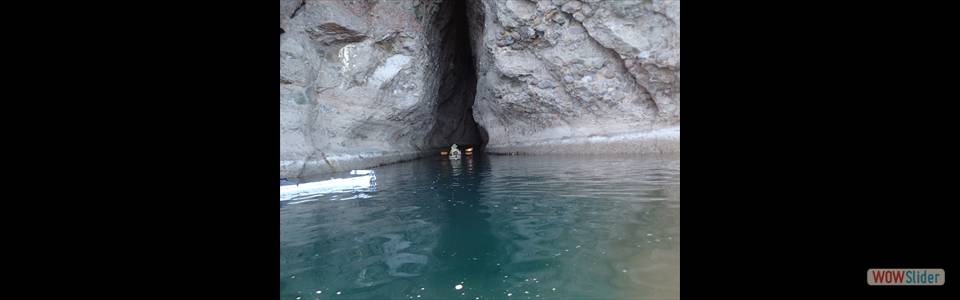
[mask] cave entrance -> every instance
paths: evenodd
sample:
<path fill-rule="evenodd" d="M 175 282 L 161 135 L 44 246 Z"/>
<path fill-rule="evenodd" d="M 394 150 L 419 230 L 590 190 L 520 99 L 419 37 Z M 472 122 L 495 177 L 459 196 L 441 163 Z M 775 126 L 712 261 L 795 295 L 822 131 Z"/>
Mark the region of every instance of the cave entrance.
<path fill-rule="evenodd" d="M 428 144 L 437 150 L 448 149 L 453 144 L 457 144 L 460 149 L 475 148 L 474 152 L 481 153 L 487 141 L 487 133 L 473 118 L 473 107 L 477 84 L 476 57 L 473 52 L 471 36 L 479 37 L 482 31 L 483 21 L 482 11 L 474 0 L 449 0 L 442 3 L 436 19 L 432 24 L 437 31 L 439 43 L 435 44 L 439 48 L 436 53 L 440 81 L 437 96 L 436 121 L 428 137 Z M 470 35 L 473 29 L 477 34 Z"/>

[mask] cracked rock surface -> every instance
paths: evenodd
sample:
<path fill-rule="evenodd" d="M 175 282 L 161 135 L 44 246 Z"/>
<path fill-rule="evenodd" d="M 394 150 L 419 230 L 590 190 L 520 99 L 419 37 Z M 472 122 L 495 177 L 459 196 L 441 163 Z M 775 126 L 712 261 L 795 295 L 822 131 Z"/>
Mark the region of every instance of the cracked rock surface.
<path fill-rule="evenodd" d="M 680 82 L 680 1 L 654 0 L 543 0 L 539 1 L 521 0 L 281 0 L 280 21 L 280 177 L 297 177 L 368 167 L 435 154 L 436 149 L 452 143 L 482 145 L 491 153 L 636 153 L 679 152 Z"/>
<path fill-rule="evenodd" d="M 474 43 L 478 59 L 478 85 L 473 116 L 490 137 L 486 152 L 503 153 L 617 153 L 679 152 L 680 80 L 680 36 L 679 1 L 644 0 L 592 1 L 560 0 L 542 1 L 484 0 L 473 2 L 474 15 L 485 15 L 480 41 Z"/>
<path fill-rule="evenodd" d="M 381 164 L 416 158 L 427 150 L 427 141 L 436 120 L 437 96 L 447 63 L 441 59 L 441 42 L 449 19 L 440 18 L 444 4 L 439 1 L 344 1 L 282 0 L 280 19 L 280 119 L 280 177 L 296 177 L 375 166 Z"/>

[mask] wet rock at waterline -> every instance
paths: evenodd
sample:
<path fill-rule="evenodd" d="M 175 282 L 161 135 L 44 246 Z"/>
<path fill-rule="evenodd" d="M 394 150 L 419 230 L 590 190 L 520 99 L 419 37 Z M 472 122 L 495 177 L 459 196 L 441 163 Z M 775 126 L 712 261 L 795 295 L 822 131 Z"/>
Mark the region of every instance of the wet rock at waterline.
<path fill-rule="evenodd" d="M 680 80 L 679 39 L 679 1 L 644 0 L 632 1 L 420 0 L 398 1 L 338 1 L 285 0 L 281 2 L 280 37 L 281 177 L 295 177 L 368 167 L 430 155 L 451 144 L 484 145 L 487 153 L 638 153 L 679 151 Z"/>

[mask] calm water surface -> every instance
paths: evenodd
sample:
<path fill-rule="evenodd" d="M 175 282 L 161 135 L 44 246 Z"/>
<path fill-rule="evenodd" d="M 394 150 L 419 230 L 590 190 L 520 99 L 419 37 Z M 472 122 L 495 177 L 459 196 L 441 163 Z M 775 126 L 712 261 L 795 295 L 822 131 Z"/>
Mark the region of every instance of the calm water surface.
<path fill-rule="evenodd" d="M 597 156 L 480 156 L 454 162 L 438 157 L 376 168 L 376 188 L 281 202 L 280 299 L 679 299 L 680 187 L 679 157 Z"/>

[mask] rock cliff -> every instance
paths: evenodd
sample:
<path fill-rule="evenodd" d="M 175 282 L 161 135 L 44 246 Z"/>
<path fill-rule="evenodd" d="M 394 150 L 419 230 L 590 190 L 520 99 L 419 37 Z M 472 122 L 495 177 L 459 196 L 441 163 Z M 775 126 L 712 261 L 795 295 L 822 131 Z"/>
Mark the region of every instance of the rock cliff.
<path fill-rule="evenodd" d="M 295 177 L 378 165 L 430 155 L 451 144 L 485 145 L 488 153 L 636 153 L 679 152 L 680 82 L 680 36 L 679 1 L 649 0 L 585 1 L 471 0 L 383 0 L 379 1 L 281 0 L 280 21 L 280 123 L 281 177 Z"/>

